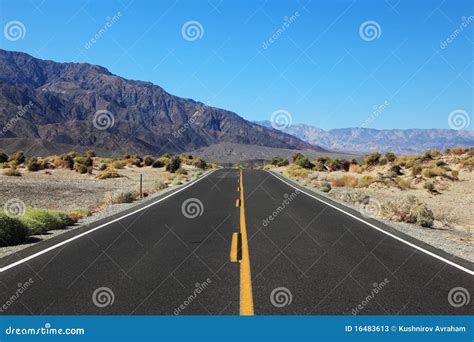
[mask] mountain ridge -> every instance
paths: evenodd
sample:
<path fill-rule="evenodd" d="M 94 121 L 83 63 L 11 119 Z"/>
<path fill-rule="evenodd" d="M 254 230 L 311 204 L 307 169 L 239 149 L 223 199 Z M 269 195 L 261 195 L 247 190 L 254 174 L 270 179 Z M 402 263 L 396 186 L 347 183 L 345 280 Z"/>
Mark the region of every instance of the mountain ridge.
<path fill-rule="evenodd" d="M 209 106 L 194 100 L 171 95 L 158 85 L 148 82 L 125 79 L 112 73 L 104 67 L 86 63 L 60 63 L 38 59 L 22 52 L 13 52 L 0 49 L 0 121 L 5 124 L 15 121 L 2 136 L 6 138 L 26 138 L 41 139 L 52 143 L 82 146 L 120 152 L 130 152 L 158 154 L 168 152 L 179 153 L 204 147 L 223 142 L 291 149 L 307 149 L 324 150 L 287 134 L 249 122 L 233 112 Z M 18 114 L 25 105 L 32 104 L 22 115 Z"/>
<path fill-rule="evenodd" d="M 293 124 L 281 131 L 290 134 L 310 143 L 332 151 L 338 151 L 364 153 L 375 152 L 417 153 L 432 149 L 444 150 L 445 148 L 460 147 L 470 147 L 474 146 L 474 131 L 445 129 L 383 129 L 361 128 L 356 127 L 348 128 L 341 128 L 326 130 L 313 126 L 304 124 Z M 271 127 L 271 121 L 253 121 L 265 127 Z"/>

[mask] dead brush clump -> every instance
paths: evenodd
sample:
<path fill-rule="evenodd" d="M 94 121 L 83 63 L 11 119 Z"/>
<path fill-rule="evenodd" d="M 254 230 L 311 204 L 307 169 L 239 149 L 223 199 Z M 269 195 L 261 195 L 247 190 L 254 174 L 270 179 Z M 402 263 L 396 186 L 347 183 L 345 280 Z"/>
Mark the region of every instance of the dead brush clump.
<path fill-rule="evenodd" d="M 109 192 L 105 194 L 103 202 L 102 201 L 103 206 L 107 207 L 112 205 L 114 204 L 131 203 L 135 201 L 138 197 L 138 195 L 135 191 L 117 190 L 118 191 Z"/>
<path fill-rule="evenodd" d="M 353 176 L 349 175 L 344 175 L 344 176 L 330 180 L 333 187 L 356 187 L 358 183 L 357 179 Z"/>
<path fill-rule="evenodd" d="M 409 196 L 386 202 L 381 205 L 381 216 L 389 220 L 416 224 L 425 227 L 431 227 L 434 221 L 434 217 L 433 213 L 425 204 L 421 202 L 413 195 L 409 195 Z"/>
<path fill-rule="evenodd" d="M 101 179 L 115 178 L 119 178 L 122 177 L 115 169 L 111 168 L 108 168 L 104 170 L 97 173 L 96 178 Z"/>

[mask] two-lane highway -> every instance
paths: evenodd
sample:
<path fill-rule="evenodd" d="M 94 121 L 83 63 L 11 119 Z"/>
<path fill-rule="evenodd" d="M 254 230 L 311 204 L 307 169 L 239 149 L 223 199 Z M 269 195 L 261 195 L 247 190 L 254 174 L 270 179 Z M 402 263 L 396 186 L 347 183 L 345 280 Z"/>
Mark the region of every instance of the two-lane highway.
<path fill-rule="evenodd" d="M 38 244 L 12 256 L 0 260 L 0 303 L 3 307 L 1 314 L 136 314 L 169 315 L 306 314 L 472 314 L 472 304 L 456 307 L 451 305 L 448 295 L 453 288 L 463 288 L 473 294 L 472 266 L 401 235 L 380 224 L 327 201 L 269 172 L 250 170 L 220 169 L 187 186 L 87 228 L 79 229 Z M 232 235 L 240 231 L 241 262 L 230 262 Z M 17 290 L 31 278 L 33 282 L 19 294 Z M 380 231 L 369 224 L 380 226 Z"/>

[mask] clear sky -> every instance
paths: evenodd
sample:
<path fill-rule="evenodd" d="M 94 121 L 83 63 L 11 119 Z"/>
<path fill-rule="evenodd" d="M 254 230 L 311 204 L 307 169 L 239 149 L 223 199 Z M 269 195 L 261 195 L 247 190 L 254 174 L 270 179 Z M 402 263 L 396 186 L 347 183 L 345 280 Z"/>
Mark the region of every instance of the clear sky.
<path fill-rule="evenodd" d="M 442 0 L 318 1 L 296 0 L 281 1 L 219 0 L 170 1 L 110 0 L 85 1 L 33 0 L 1 0 L 0 17 L 2 27 L 1 48 L 8 50 L 23 51 L 40 58 L 64 62 L 87 62 L 104 66 L 114 73 L 126 78 L 150 81 L 161 86 L 170 93 L 234 111 L 248 120 L 269 120 L 274 111 L 284 110 L 290 113 L 293 123 L 305 123 L 326 129 L 360 126 L 375 128 L 449 128 L 448 117 L 454 110 L 462 110 L 468 113 L 472 128 L 473 98 L 474 0 Z M 20 38 L 15 34 L 13 21 L 20 21 Z M 188 21 L 196 21 L 188 31 L 182 29 Z M 193 36 L 193 25 L 198 34 Z"/>

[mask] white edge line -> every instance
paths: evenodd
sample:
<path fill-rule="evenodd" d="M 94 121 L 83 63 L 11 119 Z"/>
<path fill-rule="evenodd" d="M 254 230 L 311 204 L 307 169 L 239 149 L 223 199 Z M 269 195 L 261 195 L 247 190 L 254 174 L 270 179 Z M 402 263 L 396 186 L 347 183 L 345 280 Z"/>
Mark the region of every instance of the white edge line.
<path fill-rule="evenodd" d="M 57 244 L 40 251 L 6 266 L 0 268 L 0 273 L 19 265 L 23 263 L 55 249 L 72 241 L 82 237 L 95 231 L 136 213 L 146 209 L 176 194 L 197 183 L 211 174 L 217 170 L 213 170 L 202 177 L 191 183 L 162 198 L 132 212 L 108 222 L 82 233 L 72 237 Z"/>
<path fill-rule="evenodd" d="M 364 223 L 373 228 L 381 232 L 414 248 L 422 252 L 442 261 L 463 271 L 471 275 L 474 275 L 474 271 L 468 269 L 462 266 L 444 258 L 417 245 L 407 241 L 387 231 L 356 216 L 315 196 L 300 189 L 285 180 L 281 178 L 271 171 L 266 171 L 268 172 L 281 181 L 295 189 L 319 201 L 324 203 L 329 206 L 359 221 Z"/>

